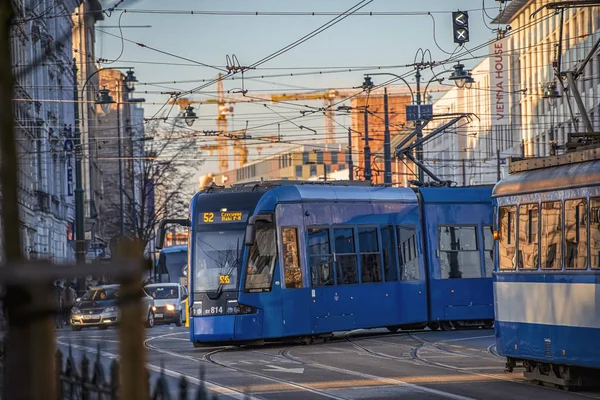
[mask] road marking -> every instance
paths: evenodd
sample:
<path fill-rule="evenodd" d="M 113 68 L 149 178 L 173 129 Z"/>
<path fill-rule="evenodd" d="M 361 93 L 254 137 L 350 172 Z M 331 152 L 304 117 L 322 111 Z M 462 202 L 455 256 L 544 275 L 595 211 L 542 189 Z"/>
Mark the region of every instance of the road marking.
<path fill-rule="evenodd" d="M 197 386 L 204 385 L 208 390 L 240 400 L 258 400 L 261 398 L 242 393 L 226 387 L 218 385 L 208 381 L 200 381 L 200 379 L 168 369 L 159 367 L 149 363 L 147 363 L 147 368 L 152 371 L 158 373 L 162 373 L 173 378 L 179 379 L 184 376 L 189 382 Z M 99 354 L 97 349 L 79 345 L 65 343 L 57 340 L 58 344 L 63 346 L 70 347 L 95 354 Z M 118 355 L 101 350 L 99 355 L 108 357 L 112 359 L 118 359 Z"/>
<path fill-rule="evenodd" d="M 301 374 L 304 372 L 304 368 L 288 368 L 282 367 L 275 365 L 266 365 L 270 368 L 268 369 L 263 369 L 263 371 L 268 371 L 281 372 L 290 373 Z"/>

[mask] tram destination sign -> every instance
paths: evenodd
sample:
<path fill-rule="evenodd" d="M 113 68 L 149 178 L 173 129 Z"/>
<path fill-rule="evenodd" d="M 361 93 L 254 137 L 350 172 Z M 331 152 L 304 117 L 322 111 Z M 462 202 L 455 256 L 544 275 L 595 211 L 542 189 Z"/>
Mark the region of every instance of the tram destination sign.
<path fill-rule="evenodd" d="M 245 222 L 248 216 L 248 212 L 244 211 L 234 211 L 223 210 L 215 212 L 205 212 L 201 213 L 200 223 L 204 224 L 221 223 L 228 223 Z"/>

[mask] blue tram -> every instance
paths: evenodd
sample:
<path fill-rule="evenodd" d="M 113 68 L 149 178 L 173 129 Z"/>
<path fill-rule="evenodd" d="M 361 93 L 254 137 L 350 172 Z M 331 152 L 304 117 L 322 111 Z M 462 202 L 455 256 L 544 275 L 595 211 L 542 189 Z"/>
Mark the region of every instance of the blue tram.
<path fill-rule="evenodd" d="M 516 365 L 524 366 L 526 378 L 549 382 L 566 388 L 585 384 L 590 376 L 596 384 L 600 375 L 600 349 L 595 344 L 600 331 L 600 224 L 600 161 L 597 148 L 540 159 L 521 160 L 510 164 L 511 175 L 496 185 L 493 195 L 497 203 L 497 266 L 494 279 L 497 349 L 507 360 L 507 369 L 512 370 Z"/>
<path fill-rule="evenodd" d="M 331 332 L 362 328 L 385 327 L 391 329 L 425 327 L 449 329 L 470 325 L 490 326 L 493 321 L 492 268 L 492 221 L 491 188 L 421 188 L 416 192 L 408 188 L 377 187 L 345 183 L 317 183 L 281 181 L 208 188 L 194 195 L 190 209 L 190 340 L 195 344 L 263 341 L 287 338 L 329 336 Z"/>

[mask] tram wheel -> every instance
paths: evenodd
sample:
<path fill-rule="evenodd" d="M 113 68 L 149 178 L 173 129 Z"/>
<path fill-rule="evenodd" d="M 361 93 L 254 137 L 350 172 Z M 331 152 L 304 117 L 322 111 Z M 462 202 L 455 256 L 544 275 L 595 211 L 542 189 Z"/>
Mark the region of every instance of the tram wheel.
<path fill-rule="evenodd" d="M 385 328 L 390 332 L 393 333 L 399 332 L 398 331 L 400 328 L 397 326 L 389 326 Z"/>
<path fill-rule="evenodd" d="M 427 325 L 428 328 L 433 331 L 437 331 L 440 327 L 440 324 L 436 322 L 432 322 Z"/>
<path fill-rule="evenodd" d="M 444 331 L 448 331 L 453 330 L 454 327 L 451 321 L 440 321 L 439 324 L 440 328 Z"/>

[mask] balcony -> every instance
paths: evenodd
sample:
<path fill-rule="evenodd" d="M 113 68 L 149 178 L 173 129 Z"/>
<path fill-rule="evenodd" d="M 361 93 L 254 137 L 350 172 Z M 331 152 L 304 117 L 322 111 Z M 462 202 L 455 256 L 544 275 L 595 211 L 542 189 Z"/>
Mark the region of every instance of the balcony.
<path fill-rule="evenodd" d="M 47 193 L 40 191 L 34 191 L 34 195 L 36 199 L 36 201 L 34 209 L 36 211 L 49 212 L 50 210 L 50 195 Z"/>

